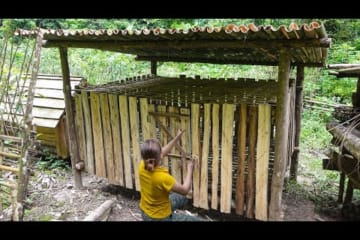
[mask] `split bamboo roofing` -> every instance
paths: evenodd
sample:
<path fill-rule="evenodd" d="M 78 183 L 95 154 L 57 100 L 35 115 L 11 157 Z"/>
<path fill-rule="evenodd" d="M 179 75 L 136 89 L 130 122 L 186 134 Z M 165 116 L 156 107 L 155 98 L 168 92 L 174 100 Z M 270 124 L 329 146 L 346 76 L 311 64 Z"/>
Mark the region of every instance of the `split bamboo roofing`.
<path fill-rule="evenodd" d="M 75 30 L 60 30 L 42 29 L 30 30 L 16 29 L 15 34 L 23 36 L 34 36 L 39 33 L 44 37 L 43 47 L 59 47 L 88 48 L 119 52 L 136 55 L 138 60 L 186 62 L 196 62 L 222 64 L 238 64 L 278 66 L 280 49 L 285 49 L 290 53 L 292 65 L 302 65 L 312 67 L 324 67 L 328 49 L 332 41 L 327 36 L 323 23 L 314 22 L 310 24 L 299 25 L 294 22 L 287 27 L 283 25 L 277 28 L 270 25 L 264 26 L 257 26 L 251 23 L 246 26 L 232 24 L 222 27 L 195 27 L 188 29 L 164 29 L 160 28 L 136 30 L 132 31 L 128 30 L 110 29 L 91 30 L 87 29 Z"/>
<path fill-rule="evenodd" d="M 200 78 L 198 75 L 193 78 L 182 75 L 178 78 L 163 77 L 155 75 L 147 75 L 143 76 L 139 76 L 109 83 L 78 88 L 78 90 L 83 91 L 102 93 L 118 94 L 123 95 L 149 98 L 151 102 L 158 104 L 181 106 L 187 106 L 192 103 L 231 103 L 235 104 L 244 103 L 254 104 L 265 103 L 276 103 L 277 83 L 275 80 L 267 79 L 254 79 L 246 78 L 232 79 Z"/>

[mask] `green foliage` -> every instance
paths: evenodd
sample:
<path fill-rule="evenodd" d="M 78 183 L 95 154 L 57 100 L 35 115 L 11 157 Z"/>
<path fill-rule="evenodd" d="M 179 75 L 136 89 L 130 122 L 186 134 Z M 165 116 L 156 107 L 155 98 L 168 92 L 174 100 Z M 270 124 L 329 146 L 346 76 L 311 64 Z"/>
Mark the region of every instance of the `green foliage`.
<path fill-rule="evenodd" d="M 301 131 L 301 145 L 309 148 L 309 149 L 313 148 L 317 148 L 319 149 L 323 148 L 328 145 L 331 139 L 331 135 L 328 132 L 325 127 L 326 122 L 328 122 L 332 117 L 330 112 L 324 112 L 316 111 L 309 109 L 304 109 L 303 113 Z"/>
<path fill-rule="evenodd" d="M 69 161 L 63 160 L 65 159 L 60 159 L 55 155 L 45 148 L 43 154 L 40 159 L 35 165 L 35 166 L 41 170 L 48 170 L 61 169 L 70 170 L 71 168 Z"/>

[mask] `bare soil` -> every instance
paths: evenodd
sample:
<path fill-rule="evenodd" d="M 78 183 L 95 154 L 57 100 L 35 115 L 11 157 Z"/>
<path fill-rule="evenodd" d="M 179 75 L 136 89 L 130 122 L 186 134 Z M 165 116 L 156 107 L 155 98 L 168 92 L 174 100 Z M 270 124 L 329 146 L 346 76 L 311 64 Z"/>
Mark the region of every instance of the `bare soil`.
<path fill-rule="evenodd" d="M 83 174 L 83 182 L 84 188 L 80 190 L 74 187 L 71 171 L 67 171 L 57 169 L 49 173 L 40 172 L 31 177 L 28 189 L 28 197 L 26 201 L 24 221 L 83 221 L 86 216 L 96 209 L 107 200 L 114 199 L 115 203 L 112 208 L 107 221 L 142 221 L 138 206 L 139 202 L 139 193 L 114 185 L 108 184 L 107 180 L 86 174 Z M 340 210 L 335 206 L 330 212 L 323 211 L 320 213 L 316 211 L 315 204 L 305 196 L 295 192 L 289 193 L 284 192 L 283 197 L 283 221 L 342 221 Z M 221 214 L 216 211 L 196 209 L 190 205 L 183 212 L 187 214 L 192 214 L 204 219 L 206 221 L 248 221 L 248 220 L 235 214 Z M 0 221 L 6 221 L 10 219 L 4 210 L 0 217 Z"/>

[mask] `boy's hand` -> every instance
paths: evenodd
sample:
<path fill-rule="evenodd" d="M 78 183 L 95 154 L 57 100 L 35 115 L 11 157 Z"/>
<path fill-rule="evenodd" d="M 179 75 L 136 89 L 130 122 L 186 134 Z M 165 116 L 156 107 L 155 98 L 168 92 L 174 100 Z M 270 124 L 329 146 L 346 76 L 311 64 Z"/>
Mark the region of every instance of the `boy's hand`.
<path fill-rule="evenodd" d="M 185 131 L 186 130 L 179 129 L 177 135 L 177 136 L 181 136 Z"/>

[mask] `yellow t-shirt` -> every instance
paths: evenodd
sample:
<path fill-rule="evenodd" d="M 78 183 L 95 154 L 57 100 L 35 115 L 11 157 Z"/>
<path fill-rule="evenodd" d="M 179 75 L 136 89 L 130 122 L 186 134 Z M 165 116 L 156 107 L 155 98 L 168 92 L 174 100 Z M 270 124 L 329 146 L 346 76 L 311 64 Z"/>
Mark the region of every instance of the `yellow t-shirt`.
<path fill-rule="evenodd" d="M 142 159 L 139 166 L 139 174 L 141 190 L 140 209 L 150 217 L 152 218 L 159 219 L 168 217 L 171 213 L 171 203 L 169 197 L 170 191 L 174 185 L 176 181 L 174 177 L 170 175 L 167 168 L 156 166 L 153 172 L 145 170 L 145 165 Z"/>

